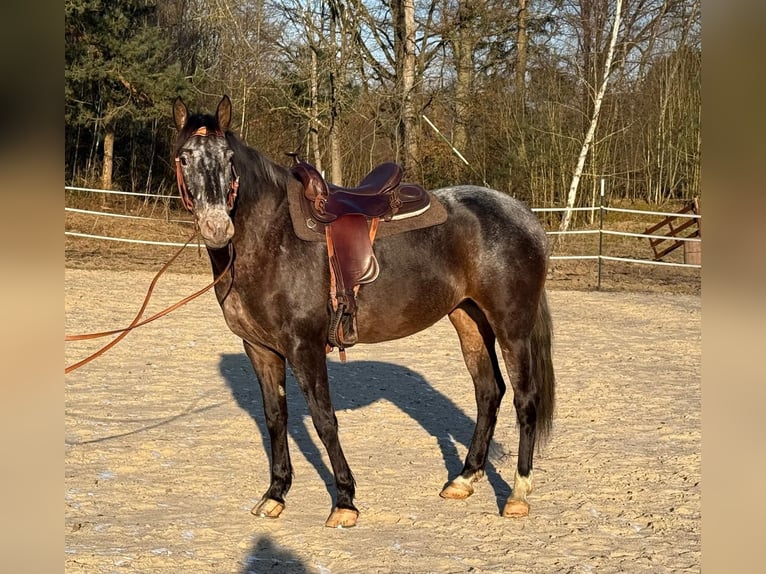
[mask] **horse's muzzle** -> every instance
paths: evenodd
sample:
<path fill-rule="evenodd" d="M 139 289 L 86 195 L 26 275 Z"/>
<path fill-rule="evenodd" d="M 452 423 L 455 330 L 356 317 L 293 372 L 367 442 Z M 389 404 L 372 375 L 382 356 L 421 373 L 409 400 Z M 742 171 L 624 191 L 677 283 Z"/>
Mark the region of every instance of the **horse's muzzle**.
<path fill-rule="evenodd" d="M 226 246 L 234 234 L 234 226 L 228 214 L 223 210 L 206 210 L 198 215 L 198 223 L 201 236 L 206 246 L 212 248 L 221 248 Z"/>

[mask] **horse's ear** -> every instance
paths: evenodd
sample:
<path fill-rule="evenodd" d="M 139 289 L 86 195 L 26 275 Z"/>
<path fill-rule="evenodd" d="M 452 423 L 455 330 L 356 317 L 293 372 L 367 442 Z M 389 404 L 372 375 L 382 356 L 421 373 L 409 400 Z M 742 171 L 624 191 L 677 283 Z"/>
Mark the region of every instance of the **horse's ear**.
<path fill-rule="evenodd" d="M 216 114 L 219 128 L 223 131 L 227 131 L 230 126 L 232 109 L 231 108 L 231 101 L 227 95 L 224 95 L 220 102 L 219 102 Z"/>
<path fill-rule="evenodd" d="M 188 114 L 186 106 L 180 96 L 174 100 L 173 107 L 173 115 L 176 128 L 180 132 L 184 127 L 188 118 Z"/>

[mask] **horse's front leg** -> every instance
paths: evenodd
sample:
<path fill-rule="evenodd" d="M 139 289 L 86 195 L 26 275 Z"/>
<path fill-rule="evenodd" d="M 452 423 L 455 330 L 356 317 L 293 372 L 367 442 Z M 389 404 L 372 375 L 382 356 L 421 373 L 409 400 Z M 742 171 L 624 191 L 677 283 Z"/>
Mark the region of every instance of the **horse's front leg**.
<path fill-rule="evenodd" d="M 326 361 L 324 348 L 320 346 L 300 345 L 300 349 L 296 351 L 291 366 L 294 374 L 306 398 L 309 411 L 316 430 L 328 454 L 333 471 L 337 495 L 335 506 L 324 525 L 334 528 L 348 528 L 356 525 L 359 512 L 353 502 L 355 494 L 355 482 L 339 441 L 337 420 L 330 396 Z"/>
<path fill-rule="evenodd" d="M 265 417 L 271 443 L 271 475 L 269 488 L 259 502 L 251 511 L 255 516 L 277 518 L 285 508 L 285 497 L 292 483 L 292 468 L 289 454 L 287 436 L 287 408 L 285 388 L 285 359 L 271 350 L 245 341 L 244 347 L 258 378 L 262 393 Z"/>

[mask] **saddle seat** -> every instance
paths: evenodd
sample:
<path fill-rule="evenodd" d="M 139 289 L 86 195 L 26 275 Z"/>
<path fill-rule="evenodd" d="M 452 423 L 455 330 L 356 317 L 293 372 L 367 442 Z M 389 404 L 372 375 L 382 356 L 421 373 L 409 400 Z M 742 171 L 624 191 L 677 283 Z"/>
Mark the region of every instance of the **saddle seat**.
<path fill-rule="evenodd" d="M 331 194 L 338 193 L 360 196 L 373 196 L 388 192 L 394 189 L 401 181 L 403 173 L 400 165 L 393 162 L 384 162 L 373 169 L 368 175 L 363 178 L 358 187 L 354 188 L 349 188 L 336 185 L 330 182 L 327 183 Z"/>
<path fill-rule="evenodd" d="M 375 280 L 379 273 L 379 265 L 371 246 L 379 223 L 414 217 L 427 211 L 431 204 L 430 196 L 420 185 L 401 183 L 403 170 L 397 163 L 389 162 L 378 165 L 354 188 L 338 186 L 327 182 L 315 167 L 293 156 L 295 163 L 290 170 L 303 187 L 301 201 L 310 218 L 324 225 L 330 268 L 330 323 L 328 331 L 328 348 L 337 347 L 341 350 L 341 359 L 345 357 L 344 349 L 356 343 L 358 339 L 356 325 L 356 293 L 361 285 Z"/>
<path fill-rule="evenodd" d="M 427 210 L 430 204 L 430 195 L 419 185 L 407 183 L 401 184 L 402 170 L 398 163 L 388 162 L 379 165 L 363 178 L 358 187 L 352 188 L 339 186 L 326 182 L 316 168 L 306 162 L 296 160 L 296 164 L 290 170 L 303 185 L 305 199 L 310 203 L 309 210 L 313 218 L 321 223 L 328 224 L 345 215 L 362 215 L 368 218 L 378 218 L 388 221 L 416 216 Z"/>

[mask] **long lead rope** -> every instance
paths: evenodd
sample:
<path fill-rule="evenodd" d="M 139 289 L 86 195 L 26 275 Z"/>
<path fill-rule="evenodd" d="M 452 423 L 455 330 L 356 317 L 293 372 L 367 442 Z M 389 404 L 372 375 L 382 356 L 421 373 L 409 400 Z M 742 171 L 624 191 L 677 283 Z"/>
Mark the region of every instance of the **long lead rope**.
<path fill-rule="evenodd" d="M 142 305 L 135 317 L 128 327 L 103 332 L 65 336 L 65 341 L 75 341 L 93 339 L 118 334 L 118 336 L 95 352 L 82 360 L 65 368 L 65 375 L 84 365 L 101 355 L 118 343 L 131 331 L 137 327 L 144 325 L 166 315 L 171 312 L 208 291 L 221 281 L 230 269 L 233 262 L 234 252 L 231 243 L 229 243 L 229 260 L 225 268 L 212 283 L 163 310 L 142 321 L 141 318 L 147 306 L 155 286 L 159 278 L 186 247 L 196 236 L 196 232 L 186 242 L 155 275 L 148 289 Z"/>

